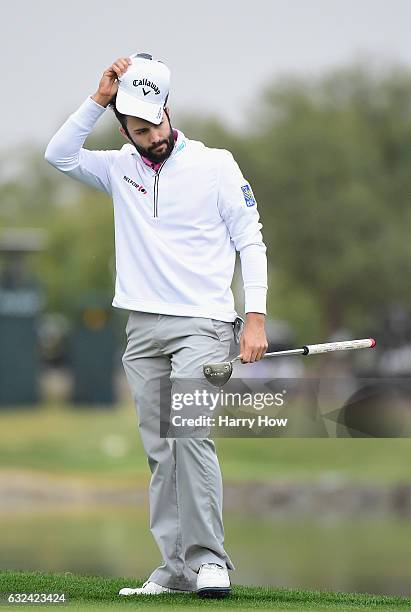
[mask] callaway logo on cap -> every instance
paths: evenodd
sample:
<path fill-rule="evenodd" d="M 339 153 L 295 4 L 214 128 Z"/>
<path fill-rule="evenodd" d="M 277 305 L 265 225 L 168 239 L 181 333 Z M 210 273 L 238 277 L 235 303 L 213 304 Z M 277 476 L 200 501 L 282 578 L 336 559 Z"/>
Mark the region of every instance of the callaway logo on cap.
<path fill-rule="evenodd" d="M 125 73 L 119 79 L 119 86 L 116 98 L 116 108 L 120 113 L 141 118 L 158 125 L 162 119 L 164 106 L 168 96 L 170 84 L 170 71 L 164 63 L 158 60 L 153 60 L 151 55 L 144 53 L 129 56 L 132 62 Z"/>

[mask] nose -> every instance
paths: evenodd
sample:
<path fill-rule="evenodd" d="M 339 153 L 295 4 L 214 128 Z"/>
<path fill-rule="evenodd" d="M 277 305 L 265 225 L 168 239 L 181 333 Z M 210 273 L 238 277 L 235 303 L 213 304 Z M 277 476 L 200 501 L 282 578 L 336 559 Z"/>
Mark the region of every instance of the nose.
<path fill-rule="evenodd" d="M 161 131 L 159 130 L 153 130 L 152 134 L 151 135 L 151 144 L 152 146 L 164 139 L 161 137 Z"/>

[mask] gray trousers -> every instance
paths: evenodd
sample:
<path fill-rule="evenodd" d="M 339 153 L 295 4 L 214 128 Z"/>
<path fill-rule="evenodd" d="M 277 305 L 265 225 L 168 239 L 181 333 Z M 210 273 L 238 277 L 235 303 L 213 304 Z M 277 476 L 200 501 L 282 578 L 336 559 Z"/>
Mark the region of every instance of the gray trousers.
<path fill-rule="evenodd" d="M 227 361 L 233 336 L 233 327 L 231 323 L 206 318 L 165 315 L 131 311 L 126 325 L 127 345 L 122 361 L 135 404 L 140 434 L 152 475 L 149 490 L 150 514 L 150 528 L 163 558 L 163 563 L 151 573 L 149 579 L 165 587 L 195 591 L 198 570 L 202 563 L 219 563 L 231 570 L 235 569 L 224 548 L 224 532 L 222 516 L 222 479 L 214 443 L 210 438 L 160 438 L 160 384 L 163 399 L 165 381 L 169 386 L 170 394 L 181 379 L 203 378 L 202 366 L 206 362 Z"/>

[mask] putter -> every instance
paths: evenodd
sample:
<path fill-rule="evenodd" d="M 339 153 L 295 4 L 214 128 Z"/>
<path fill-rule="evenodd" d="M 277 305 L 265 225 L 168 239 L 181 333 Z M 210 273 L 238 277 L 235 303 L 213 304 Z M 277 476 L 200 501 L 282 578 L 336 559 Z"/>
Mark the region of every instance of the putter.
<path fill-rule="evenodd" d="M 263 358 L 270 357 L 282 357 L 296 355 L 301 355 L 306 356 L 310 355 L 337 351 L 367 348 L 374 348 L 376 344 L 375 339 L 363 339 L 319 344 L 309 345 L 305 345 L 301 348 L 265 353 Z M 233 363 L 242 359 L 240 354 L 230 361 L 215 363 L 208 363 L 203 365 L 203 372 L 206 379 L 212 384 L 217 387 L 221 387 L 226 384 L 232 375 L 233 367 Z"/>

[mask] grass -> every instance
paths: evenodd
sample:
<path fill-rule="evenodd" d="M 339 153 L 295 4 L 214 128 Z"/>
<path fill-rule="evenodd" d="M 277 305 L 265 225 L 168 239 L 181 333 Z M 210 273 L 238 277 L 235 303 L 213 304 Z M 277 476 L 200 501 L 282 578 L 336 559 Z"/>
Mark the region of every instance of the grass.
<path fill-rule="evenodd" d="M 117 592 L 124 586 L 141 586 L 142 582 L 134 579 L 74 575 L 69 573 L 63 574 L 54 574 L 39 572 L 17 572 L 7 571 L 0 573 L 0 593 L 64 593 L 69 600 L 67 606 L 74 609 L 103 610 L 131 608 L 135 610 L 152 609 L 159 611 L 168 610 L 172 607 L 189 611 L 203 608 L 209 610 L 267 609 L 276 610 L 337 610 L 341 611 L 370 610 L 403 610 L 411 608 L 411 598 L 380 596 L 369 594 L 259 587 L 234 586 L 231 597 L 221 600 L 201 600 L 194 594 L 147 596 L 142 600 L 135 597 L 121 599 Z M 42 606 L 38 604 L 31 605 L 25 604 L 23 609 L 35 609 L 52 606 Z M 5 609 L 15 609 L 16 605 L 8 604 Z"/>
<path fill-rule="evenodd" d="M 140 439 L 134 406 L 128 403 L 113 409 L 91 409 L 49 404 L 30 410 L 12 409 L 0 411 L 0 469 L 32 470 L 60 476 L 78 476 L 82 479 L 127 486 L 139 484 L 146 486 L 150 475 Z M 269 439 L 220 439 L 216 441 L 223 474 L 226 481 L 237 482 L 255 480 L 308 480 L 326 476 L 335 476 L 352 480 L 364 480 L 381 483 L 409 482 L 409 457 L 411 453 L 411 438 L 375 439 Z"/>

